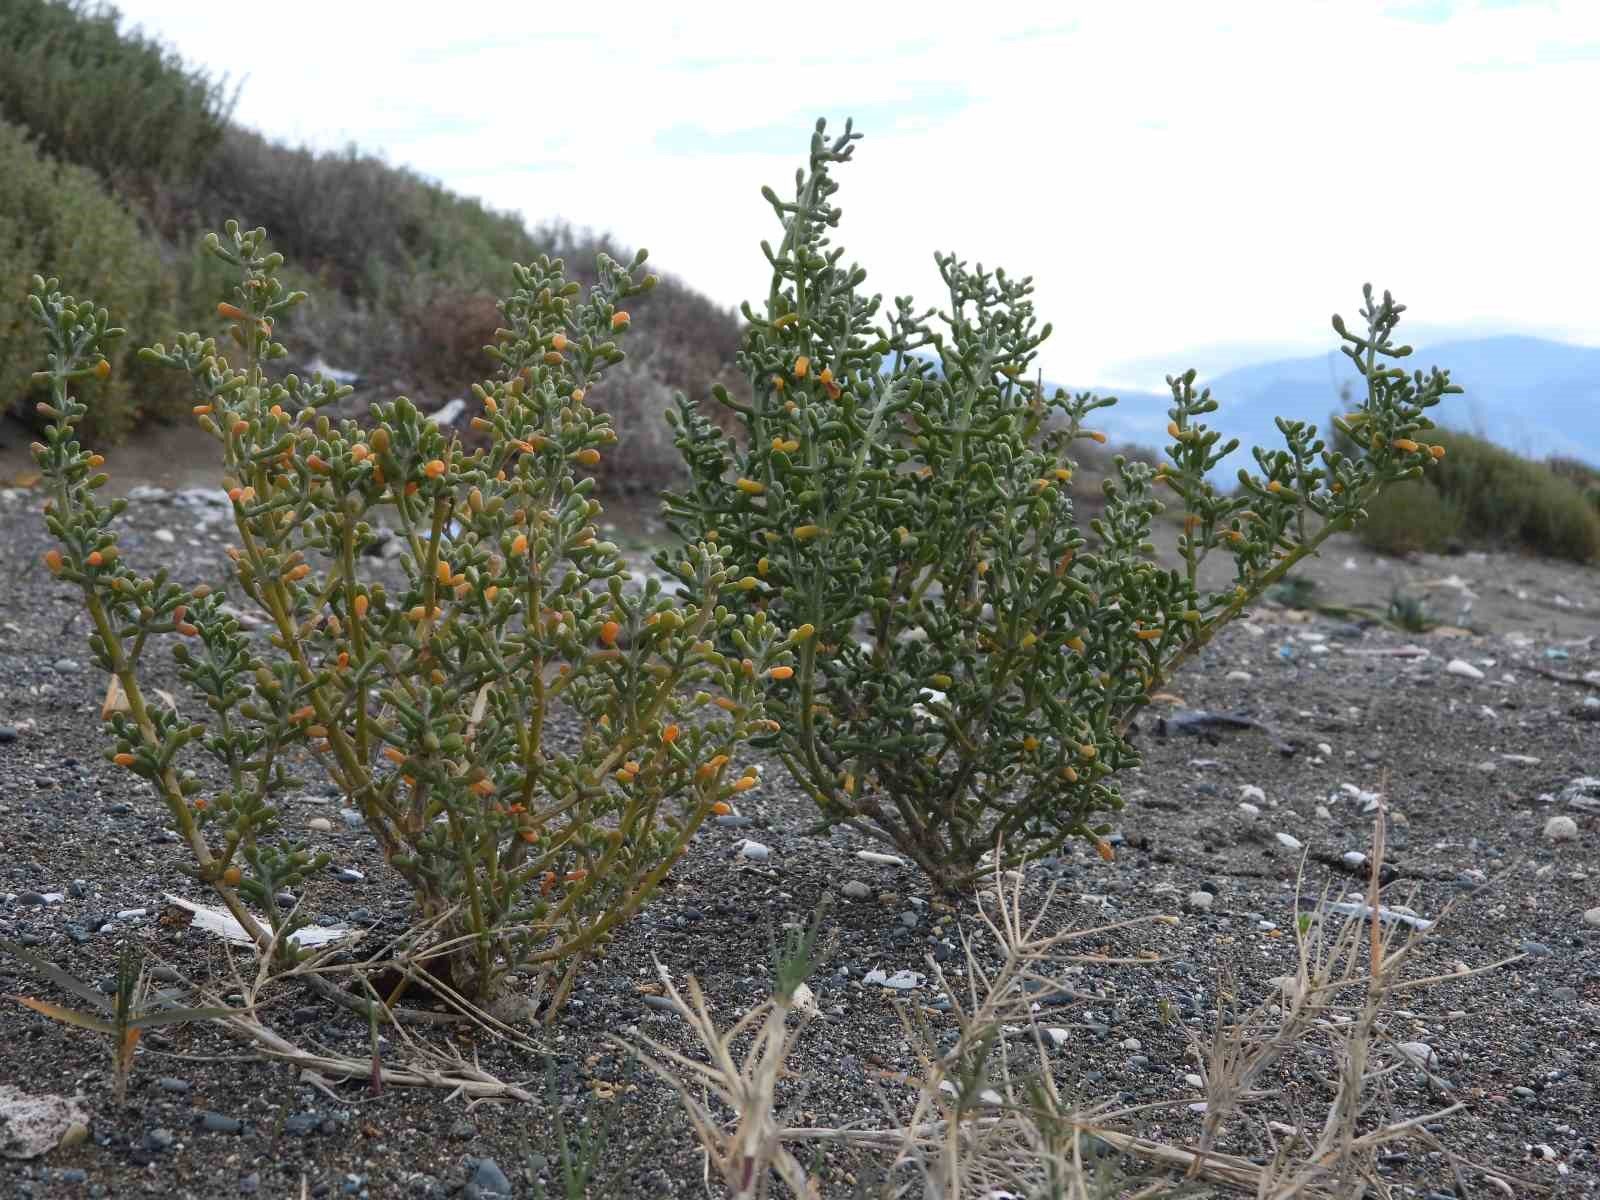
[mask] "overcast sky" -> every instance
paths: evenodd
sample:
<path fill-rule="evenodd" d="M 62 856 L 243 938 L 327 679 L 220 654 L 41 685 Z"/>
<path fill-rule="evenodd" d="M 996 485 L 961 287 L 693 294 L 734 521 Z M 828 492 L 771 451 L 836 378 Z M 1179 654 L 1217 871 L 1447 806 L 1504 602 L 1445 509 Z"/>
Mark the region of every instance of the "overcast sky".
<path fill-rule="evenodd" d="M 815 117 L 854 118 L 866 136 L 842 173 L 843 241 L 877 290 L 937 301 L 934 248 L 1037 278 L 1040 313 L 1057 327 L 1042 363 L 1050 378 L 1080 384 L 1157 387 L 1164 372 L 1330 348 L 1329 313 L 1355 314 L 1363 281 L 1392 289 L 1421 323 L 1463 331 L 1522 331 L 1600 345 L 1600 180 L 1594 125 L 1600 106 L 1600 2 L 1309 0 L 941 4 L 592 3 L 283 0 L 243 9 L 206 0 L 117 0 L 126 19 L 176 46 L 190 61 L 245 80 L 236 118 L 276 138 L 332 149 L 353 142 L 500 208 L 607 231 L 725 305 L 766 291 L 759 241 L 777 228 L 758 188 L 790 189 Z"/>

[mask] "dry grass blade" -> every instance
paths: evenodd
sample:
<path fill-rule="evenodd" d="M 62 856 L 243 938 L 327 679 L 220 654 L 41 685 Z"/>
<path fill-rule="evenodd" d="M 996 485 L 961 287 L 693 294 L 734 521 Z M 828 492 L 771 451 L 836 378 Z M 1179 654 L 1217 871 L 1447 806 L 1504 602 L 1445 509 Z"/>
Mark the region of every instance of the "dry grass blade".
<path fill-rule="evenodd" d="M 691 976 L 680 991 L 658 960 L 656 966 L 671 1006 L 709 1056 L 703 1063 L 647 1037 L 641 1047 L 616 1038 L 611 1040 L 674 1088 L 710 1161 L 735 1200 L 756 1200 L 769 1194 L 771 1174 L 775 1171 L 793 1197 L 820 1197 L 818 1186 L 784 1143 L 776 1115 L 776 1091 L 788 1057 L 809 1017 L 795 1005 L 793 995 L 776 995 L 751 1011 L 726 1031 L 719 1030 L 698 982 Z M 726 1128 L 712 1109 L 711 1096 L 735 1114 L 731 1128 Z M 748 1036 L 751 1042 L 741 1058 L 735 1046 Z M 800 1018 L 792 1030 L 787 1021 L 792 1012 Z"/>

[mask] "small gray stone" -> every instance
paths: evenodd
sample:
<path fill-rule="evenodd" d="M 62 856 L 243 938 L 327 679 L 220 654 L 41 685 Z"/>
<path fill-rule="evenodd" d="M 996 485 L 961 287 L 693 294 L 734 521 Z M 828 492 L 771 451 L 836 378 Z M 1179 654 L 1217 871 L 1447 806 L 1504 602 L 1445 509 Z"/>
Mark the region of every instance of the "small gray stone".
<path fill-rule="evenodd" d="M 739 857 L 756 862 L 767 862 L 771 856 L 771 848 L 764 844 L 750 839 L 745 839 L 736 844 L 735 852 Z"/>
<path fill-rule="evenodd" d="M 1590 927 L 1600 928 L 1600 907 L 1595 907 L 1585 911 L 1582 918 L 1583 924 Z"/>
<path fill-rule="evenodd" d="M 1524 940 L 1519 945 L 1519 950 L 1533 958 L 1545 958 L 1553 956 L 1553 952 L 1549 946 L 1534 940 Z"/>
<path fill-rule="evenodd" d="M 146 1150 L 157 1152 L 165 1152 L 172 1148 L 176 1140 L 175 1135 L 168 1129 L 158 1127 L 147 1131 L 142 1140 L 142 1144 Z"/>
<path fill-rule="evenodd" d="M 335 868 L 332 875 L 341 882 L 351 883 L 362 882 L 365 878 L 364 874 L 358 870 L 346 867 Z"/>
<path fill-rule="evenodd" d="M 1209 911 L 1214 901 L 1214 896 L 1210 891 L 1198 890 L 1189 894 L 1188 903 L 1191 908 L 1201 911 Z"/>
<path fill-rule="evenodd" d="M 308 829 L 318 832 L 331 832 L 333 828 L 333 824 L 331 820 L 325 817 L 319 816 L 310 819 L 307 823 Z"/>
<path fill-rule="evenodd" d="M 513 1195 L 512 1183 L 491 1157 L 478 1160 L 472 1177 L 463 1193 L 473 1197 L 480 1197 L 486 1199 L 492 1197 L 509 1197 Z"/>
<path fill-rule="evenodd" d="M 842 894 L 848 898 L 858 900 L 868 899 L 872 894 L 870 886 L 863 881 L 851 879 L 844 884 L 841 889 Z"/>
<path fill-rule="evenodd" d="M 244 1124 L 241 1120 L 222 1114 L 210 1111 L 204 1111 L 197 1116 L 196 1124 L 206 1132 L 232 1134 L 238 1134 L 242 1129 Z"/>

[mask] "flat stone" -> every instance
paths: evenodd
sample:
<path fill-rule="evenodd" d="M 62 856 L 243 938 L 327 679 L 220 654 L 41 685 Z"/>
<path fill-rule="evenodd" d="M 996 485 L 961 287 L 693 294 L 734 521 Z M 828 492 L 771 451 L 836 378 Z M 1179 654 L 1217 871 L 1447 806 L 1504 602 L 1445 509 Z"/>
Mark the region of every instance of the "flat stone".
<path fill-rule="evenodd" d="M 1481 680 L 1485 677 L 1483 671 L 1462 659 L 1457 658 L 1449 661 L 1444 669 L 1447 673 L 1471 680 Z"/>
<path fill-rule="evenodd" d="M 321 832 L 330 832 L 334 829 L 332 821 L 325 817 L 318 816 L 310 819 L 307 823 L 308 828 L 314 831 Z"/>
<path fill-rule="evenodd" d="M 74 1100 L 54 1094 L 32 1095 L 8 1085 L 0 1085 L 0 1155 L 15 1159 L 32 1159 L 47 1153 L 59 1144 L 66 1144 L 68 1135 L 75 1127 L 87 1131 L 88 1113 Z"/>
<path fill-rule="evenodd" d="M 872 893 L 871 887 L 863 881 L 853 879 L 846 882 L 841 889 L 842 894 L 848 898 L 856 900 L 864 900 L 869 898 Z"/>

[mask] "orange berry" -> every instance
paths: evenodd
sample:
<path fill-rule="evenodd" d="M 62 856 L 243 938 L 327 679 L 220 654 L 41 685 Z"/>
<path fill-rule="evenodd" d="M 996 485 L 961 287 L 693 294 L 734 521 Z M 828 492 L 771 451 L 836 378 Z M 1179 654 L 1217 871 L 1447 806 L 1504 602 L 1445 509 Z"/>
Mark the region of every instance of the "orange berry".
<path fill-rule="evenodd" d="M 180 635 L 188 637 L 198 636 L 199 632 L 198 628 L 190 622 L 182 622 L 177 624 L 176 630 Z"/>
<path fill-rule="evenodd" d="M 113 761 L 116 765 L 124 767 L 131 767 L 136 760 L 134 754 L 123 752 L 113 756 Z"/>
<path fill-rule="evenodd" d="M 363 443 L 356 443 L 351 449 L 350 453 L 353 460 L 358 463 L 362 462 L 369 456 L 370 452 L 367 446 Z"/>
<path fill-rule="evenodd" d="M 63 559 L 59 550 L 52 548 L 45 553 L 44 560 L 48 568 L 53 575 L 58 575 L 63 567 Z"/>
<path fill-rule="evenodd" d="M 1446 454 L 1446 448 L 1442 445 L 1435 444 L 1428 449 L 1431 456 L 1435 461 L 1442 460 Z"/>
<path fill-rule="evenodd" d="M 211 414 L 214 410 L 212 404 L 199 404 L 192 407 L 192 415 L 201 416 Z"/>
<path fill-rule="evenodd" d="M 384 757 L 396 764 L 403 764 L 406 760 L 406 756 L 402 751 L 395 747 L 385 747 L 382 752 Z"/>
<path fill-rule="evenodd" d="M 369 602 L 368 597 L 364 594 L 358 594 L 353 601 L 353 611 L 358 618 L 364 618 L 369 608 Z"/>
<path fill-rule="evenodd" d="M 1267 486 L 1267 490 L 1273 494 L 1281 494 L 1284 490 L 1283 484 L 1277 480 L 1271 480 Z"/>
<path fill-rule="evenodd" d="M 249 421 L 242 419 L 236 419 L 231 426 L 231 431 L 234 436 L 241 436 L 249 431 Z"/>
<path fill-rule="evenodd" d="M 425 475 L 430 479 L 437 479 L 443 476 L 447 469 L 446 465 L 442 460 L 436 459 L 428 462 L 424 469 Z"/>
<path fill-rule="evenodd" d="M 712 814 L 719 816 L 724 816 L 731 815 L 733 811 L 732 806 L 724 801 L 717 801 L 712 805 L 710 810 Z"/>
<path fill-rule="evenodd" d="M 326 473 L 330 471 L 329 464 L 318 455 L 312 454 L 306 459 L 307 467 L 311 470 L 318 473 Z"/>
<path fill-rule="evenodd" d="M 598 464 L 601 460 L 601 454 L 597 449 L 591 448 L 586 448 L 579 451 L 576 456 L 576 460 L 581 464 L 587 466 L 593 466 Z"/>
<path fill-rule="evenodd" d="M 733 785 L 733 791 L 737 793 L 743 792 L 755 787 L 758 781 L 754 776 L 744 776 Z"/>
<path fill-rule="evenodd" d="M 242 878 L 242 871 L 236 866 L 229 866 L 222 872 L 221 879 L 224 884 L 231 887 L 238 885 Z"/>
<path fill-rule="evenodd" d="M 587 878 L 588 872 L 585 868 L 578 868 L 567 873 L 565 877 L 565 881 L 571 883 L 580 882 Z"/>
<path fill-rule="evenodd" d="M 284 578 L 291 582 L 296 582 L 304 578 L 311 573 L 310 565 L 302 563 L 297 565 L 292 568 L 285 574 Z"/>
<path fill-rule="evenodd" d="M 308 705 L 297 710 L 291 714 L 289 719 L 294 722 L 301 722 L 310 720 L 311 717 L 315 715 L 315 707 Z"/>
<path fill-rule="evenodd" d="M 495 790 L 495 785 L 491 779 L 485 778 L 478 781 L 471 785 L 471 790 L 478 795 L 484 797 L 492 795 Z"/>
<path fill-rule="evenodd" d="M 510 552 L 514 556 L 520 556 L 526 553 L 528 548 L 528 540 L 525 534 L 517 534 L 513 541 Z"/>
<path fill-rule="evenodd" d="M 102 565 L 104 561 L 104 555 L 98 550 L 90 553 L 87 557 L 88 564 L 94 567 L 98 567 Z"/>
<path fill-rule="evenodd" d="M 1095 847 L 1096 851 L 1103 860 L 1109 862 L 1113 861 L 1115 857 L 1115 853 L 1113 848 L 1106 840 L 1096 840 Z"/>
<path fill-rule="evenodd" d="M 244 319 L 245 313 L 235 305 L 227 302 L 222 302 L 217 305 L 217 314 L 224 319 L 237 321 Z"/>
<path fill-rule="evenodd" d="M 801 355 L 796 358 L 793 369 L 793 372 L 796 378 L 803 379 L 808 375 L 809 371 L 810 360 L 807 356 Z"/>
<path fill-rule="evenodd" d="M 745 478 L 741 478 L 736 481 L 736 488 L 747 495 L 756 496 L 763 494 L 766 490 L 766 486 L 760 482 Z"/>
<path fill-rule="evenodd" d="M 661 733 L 661 738 L 664 743 L 671 744 L 676 741 L 679 734 L 679 726 L 674 723 L 666 726 Z"/>
<path fill-rule="evenodd" d="M 794 673 L 793 667 L 786 665 L 772 667 L 767 673 L 772 679 L 781 681 L 790 679 Z"/>
<path fill-rule="evenodd" d="M 448 584 L 452 575 L 452 571 L 450 566 L 447 562 L 441 561 L 436 564 L 436 579 L 441 584 Z"/>
<path fill-rule="evenodd" d="M 599 636 L 601 643 L 607 646 L 614 646 L 620 630 L 620 624 L 613 620 L 608 620 L 601 627 Z"/>
<path fill-rule="evenodd" d="M 90 455 L 87 461 L 87 465 L 92 468 L 97 468 L 103 465 L 106 461 L 103 455 L 96 453 Z"/>
<path fill-rule="evenodd" d="M 629 314 L 624 311 L 618 311 L 611 317 L 611 326 L 613 330 L 619 331 L 626 330 L 629 326 L 631 322 Z"/>
<path fill-rule="evenodd" d="M 106 380 L 109 376 L 111 372 L 110 362 L 102 358 L 96 364 L 94 368 L 94 373 L 97 378 L 102 381 Z"/>
<path fill-rule="evenodd" d="M 1405 453 L 1413 453 L 1417 452 L 1419 448 L 1419 444 L 1413 440 L 1408 438 L 1396 438 L 1392 443 L 1394 448 Z"/>
<path fill-rule="evenodd" d="M 557 331 L 552 337 L 551 342 L 552 349 L 558 352 L 564 351 L 567 347 L 568 341 L 567 337 L 564 332 Z"/>

